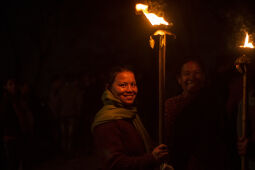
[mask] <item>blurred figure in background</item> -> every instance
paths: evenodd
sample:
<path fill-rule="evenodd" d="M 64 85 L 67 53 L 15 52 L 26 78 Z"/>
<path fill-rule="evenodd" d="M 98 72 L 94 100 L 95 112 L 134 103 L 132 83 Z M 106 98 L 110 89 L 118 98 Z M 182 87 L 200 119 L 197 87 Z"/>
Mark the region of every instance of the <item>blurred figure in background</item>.
<path fill-rule="evenodd" d="M 94 116 L 94 114 L 98 109 L 99 102 L 97 102 L 97 99 L 100 98 L 96 93 L 100 92 L 100 88 L 95 87 L 95 79 L 96 77 L 86 72 L 84 72 L 80 77 L 80 87 L 82 95 L 82 100 L 81 113 L 79 123 L 79 129 L 80 139 L 78 144 L 82 147 L 84 148 L 83 154 L 84 153 L 87 155 L 91 155 L 93 150 L 93 137 L 91 133 L 90 127 L 92 123 Z"/>
<path fill-rule="evenodd" d="M 64 83 L 63 79 L 59 76 L 54 76 L 51 81 L 50 85 L 50 89 L 48 99 L 48 104 L 51 115 L 51 130 L 54 144 L 57 146 L 57 149 L 60 149 L 61 138 L 60 137 L 59 117 L 61 106 L 61 100 L 60 91 L 64 84 Z"/>
<path fill-rule="evenodd" d="M 19 93 L 18 100 L 19 112 L 21 112 L 23 117 L 22 122 L 22 137 L 21 142 L 22 162 L 22 166 L 24 170 L 31 168 L 33 156 L 34 156 L 34 153 L 33 153 L 35 145 L 34 146 L 35 139 L 34 141 L 35 125 L 35 119 L 34 117 L 36 109 L 35 108 L 35 98 L 33 98 L 30 85 L 27 82 L 23 81 L 19 83 L 18 82 L 18 87 Z"/>
<path fill-rule="evenodd" d="M 0 105 L 0 112 L 2 120 L 3 133 L 4 151 L 4 155 L 6 163 L 7 170 L 18 170 L 21 164 L 20 151 L 20 143 L 23 129 L 22 128 L 23 122 L 23 118 L 20 111 L 19 112 L 18 103 L 18 98 L 17 91 L 16 80 L 12 78 L 8 79 L 3 82 L 3 94 Z"/>
<path fill-rule="evenodd" d="M 23 131 L 25 132 L 26 136 L 32 136 L 34 133 L 34 116 L 33 99 L 31 95 L 31 89 L 30 85 L 26 82 L 21 82 L 23 83 L 17 84 L 19 85 L 18 90 L 19 88 L 19 106 L 21 111 L 26 117 L 24 124 L 24 129 Z"/>
<path fill-rule="evenodd" d="M 66 81 L 64 85 L 60 90 L 60 102 L 59 121 L 60 129 L 61 135 L 60 133 L 61 139 L 61 146 L 63 152 L 71 154 L 69 153 L 74 150 L 74 140 L 77 130 L 78 121 L 80 117 L 81 113 L 82 98 L 82 94 L 81 91 L 79 87 L 79 81 L 77 77 L 73 75 L 71 79 Z"/>
<path fill-rule="evenodd" d="M 200 61 L 196 59 L 189 59 L 184 61 L 177 76 L 178 84 L 182 87 L 182 92 L 180 95 L 167 99 L 165 103 L 165 111 L 164 120 L 166 143 L 169 147 L 169 160 L 171 165 L 177 170 L 213 170 L 217 169 L 219 170 L 224 169 L 224 145 L 220 138 L 221 119 L 222 111 L 217 102 L 217 97 L 213 94 L 211 89 L 207 87 L 206 80 L 205 71 Z"/>

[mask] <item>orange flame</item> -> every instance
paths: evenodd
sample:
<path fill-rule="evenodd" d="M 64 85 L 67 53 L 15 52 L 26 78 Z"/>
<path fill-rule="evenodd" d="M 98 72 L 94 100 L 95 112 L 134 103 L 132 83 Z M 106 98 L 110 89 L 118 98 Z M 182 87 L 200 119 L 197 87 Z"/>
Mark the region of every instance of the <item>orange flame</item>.
<path fill-rule="evenodd" d="M 249 42 L 249 36 L 247 32 L 246 31 L 246 36 L 245 40 L 244 45 L 243 45 L 239 47 L 246 48 L 254 48 L 253 44 L 251 43 L 253 42 Z"/>
<path fill-rule="evenodd" d="M 138 11 L 142 11 L 147 18 L 151 23 L 153 25 L 168 25 L 170 24 L 166 21 L 165 20 L 163 17 L 159 17 L 155 14 L 153 13 L 149 13 L 148 10 L 148 5 L 140 4 L 136 4 L 136 10 Z"/>

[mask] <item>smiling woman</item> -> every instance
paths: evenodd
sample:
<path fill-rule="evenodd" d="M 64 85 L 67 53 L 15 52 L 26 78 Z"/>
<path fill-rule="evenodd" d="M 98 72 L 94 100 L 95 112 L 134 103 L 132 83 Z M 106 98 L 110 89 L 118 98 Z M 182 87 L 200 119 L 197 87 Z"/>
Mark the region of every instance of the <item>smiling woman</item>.
<path fill-rule="evenodd" d="M 139 117 L 134 103 L 138 91 L 135 76 L 132 70 L 126 67 L 117 67 L 110 73 L 105 92 L 103 93 L 102 98 L 104 105 L 102 109 L 96 114 L 92 127 L 92 131 L 94 138 L 94 142 L 98 152 L 98 155 L 102 157 L 103 163 L 101 167 L 103 169 L 123 169 L 121 170 L 129 169 L 153 169 L 159 165 L 164 157 L 168 154 L 166 145 L 162 144 L 153 149 L 151 143 L 150 138 Z"/>
<path fill-rule="evenodd" d="M 165 137 L 166 143 L 169 147 L 170 152 L 169 155 L 169 161 L 175 169 L 196 170 L 225 170 L 228 165 L 225 163 L 228 162 L 226 145 L 223 136 L 224 136 L 222 122 L 224 113 L 224 107 L 220 102 L 217 92 L 215 92 L 214 87 L 210 86 L 206 81 L 207 78 L 205 74 L 206 70 L 198 59 L 194 58 L 188 58 L 183 62 L 178 70 L 179 74 L 177 76 L 178 83 L 182 89 L 182 93 L 176 96 L 169 98 L 165 101 L 164 123 Z"/>
<path fill-rule="evenodd" d="M 138 90 L 136 83 L 135 77 L 133 73 L 129 71 L 122 71 L 124 72 L 120 72 L 116 77 L 115 80 L 110 89 L 110 90 L 116 98 L 117 98 L 123 103 L 127 105 L 131 105 L 133 104 L 137 94 Z"/>
<path fill-rule="evenodd" d="M 178 77 L 178 82 L 180 86 L 181 86 L 183 90 L 183 94 L 185 97 L 189 95 L 192 95 L 198 92 L 204 85 L 205 77 L 205 73 L 204 73 L 202 68 L 198 62 L 194 60 L 195 61 L 190 60 L 190 61 L 185 62 L 182 66 L 180 74 Z"/>

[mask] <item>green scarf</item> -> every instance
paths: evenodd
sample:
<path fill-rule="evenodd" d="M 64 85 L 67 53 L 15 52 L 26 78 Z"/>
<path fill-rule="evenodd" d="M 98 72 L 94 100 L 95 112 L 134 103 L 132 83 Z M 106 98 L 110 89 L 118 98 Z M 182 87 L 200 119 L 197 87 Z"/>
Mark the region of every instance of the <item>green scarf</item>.
<path fill-rule="evenodd" d="M 136 107 L 128 107 L 123 104 L 120 100 L 114 97 L 112 93 L 108 90 L 107 90 L 103 93 L 102 98 L 102 100 L 104 104 L 103 108 L 97 113 L 91 127 L 92 133 L 96 126 L 105 123 L 110 122 L 114 120 L 125 119 L 132 119 L 132 122 L 134 126 L 141 136 L 143 140 L 147 153 L 151 152 L 152 147 L 150 138 L 139 117 L 137 113 Z"/>

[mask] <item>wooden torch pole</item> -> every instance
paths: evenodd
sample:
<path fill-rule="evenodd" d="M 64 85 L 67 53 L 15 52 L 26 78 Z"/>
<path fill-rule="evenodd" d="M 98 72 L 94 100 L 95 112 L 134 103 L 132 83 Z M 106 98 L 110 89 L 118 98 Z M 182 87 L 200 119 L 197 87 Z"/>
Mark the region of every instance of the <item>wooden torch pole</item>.
<path fill-rule="evenodd" d="M 243 64 L 243 90 L 242 107 L 242 116 L 241 133 L 241 137 L 244 138 L 246 137 L 246 120 L 247 104 L 247 69 L 246 64 Z M 241 157 L 241 170 L 245 170 L 246 168 L 245 157 L 243 154 Z"/>
<path fill-rule="evenodd" d="M 158 119 L 159 123 L 158 127 L 159 133 L 159 142 L 160 144 L 163 143 L 163 118 L 164 106 L 165 82 L 165 65 L 166 47 L 166 34 L 162 34 L 164 35 L 160 35 L 159 42 L 159 54 L 158 76 L 159 81 L 158 82 L 158 92 L 159 96 L 158 103 L 159 121 Z"/>

